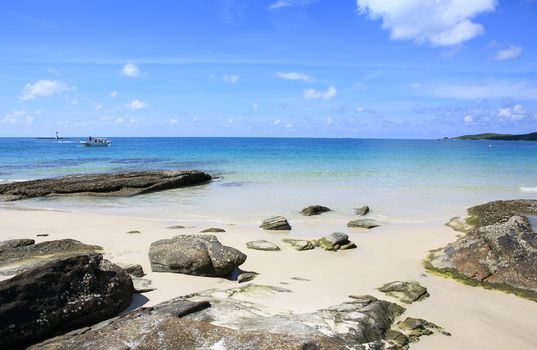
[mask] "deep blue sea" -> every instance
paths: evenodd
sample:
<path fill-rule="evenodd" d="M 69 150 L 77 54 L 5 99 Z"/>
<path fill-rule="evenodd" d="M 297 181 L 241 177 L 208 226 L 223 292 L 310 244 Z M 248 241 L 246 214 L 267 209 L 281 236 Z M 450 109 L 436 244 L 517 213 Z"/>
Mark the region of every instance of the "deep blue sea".
<path fill-rule="evenodd" d="M 316 203 L 328 205 L 345 213 L 352 208 L 366 203 L 376 208 L 375 215 L 386 220 L 424 220 L 457 214 L 470 205 L 493 199 L 518 198 L 537 198 L 537 142 L 467 141 L 349 139 L 265 138 L 113 138 L 112 146 L 102 148 L 84 147 L 79 144 L 80 139 L 64 140 L 43 140 L 28 138 L 0 138 L 0 182 L 23 180 L 74 174 L 156 169 L 199 169 L 220 176 L 221 180 L 203 187 L 170 191 L 141 197 L 120 199 L 44 199 L 25 201 L 33 206 L 62 207 L 80 207 L 90 210 L 114 210 L 127 213 L 140 209 L 147 213 L 166 215 L 179 211 L 191 214 L 210 217 L 224 215 L 246 218 L 255 215 L 294 211 L 302 206 Z"/>

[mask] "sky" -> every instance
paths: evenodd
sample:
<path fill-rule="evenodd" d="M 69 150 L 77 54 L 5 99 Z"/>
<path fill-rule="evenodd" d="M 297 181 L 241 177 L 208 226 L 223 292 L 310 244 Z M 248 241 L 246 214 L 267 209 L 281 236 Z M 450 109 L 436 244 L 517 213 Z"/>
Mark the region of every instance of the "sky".
<path fill-rule="evenodd" d="M 181 0 L 103 0 L 81 1 L 53 0 L 2 0 L 0 9 L 0 137 L 54 136 L 56 130 L 63 136 L 222 136 L 262 137 L 435 138 L 482 132 L 525 133 L 537 131 L 537 0 Z"/>

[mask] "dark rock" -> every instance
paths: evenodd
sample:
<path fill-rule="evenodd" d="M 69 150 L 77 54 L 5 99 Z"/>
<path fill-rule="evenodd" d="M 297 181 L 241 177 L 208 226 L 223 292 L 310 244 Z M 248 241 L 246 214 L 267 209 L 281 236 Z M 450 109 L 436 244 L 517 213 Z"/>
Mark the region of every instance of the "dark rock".
<path fill-rule="evenodd" d="M 499 289 L 532 299 L 537 301 L 537 236 L 532 230 L 527 218 L 523 216 L 512 216 L 506 221 L 502 221 L 486 226 L 477 226 L 466 235 L 438 250 L 431 252 L 425 264 L 428 269 L 443 273 L 471 284 L 477 284 Z"/>
<path fill-rule="evenodd" d="M 127 234 L 139 234 L 142 232 L 138 230 L 130 230 L 132 231 L 128 231 Z"/>
<path fill-rule="evenodd" d="M 171 229 L 183 229 L 186 227 L 182 225 L 171 225 L 166 228 Z"/>
<path fill-rule="evenodd" d="M 263 221 L 263 223 L 259 226 L 262 228 L 266 230 L 291 230 L 291 227 L 288 222 L 287 219 L 281 216 L 277 216 L 275 217 L 269 218 Z"/>
<path fill-rule="evenodd" d="M 200 231 L 200 233 L 217 233 L 226 232 L 225 230 L 221 228 L 216 228 L 212 227 Z"/>
<path fill-rule="evenodd" d="M 238 283 L 242 283 L 251 281 L 257 277 L 260 274 L 255 272 L 241 271 L 242 272 L 238 275 L 237 280 Z"/>
<path fill-rule="evenodd" d="M 124 264 L 118 263 L 118 267 L 119 266 L 125 270 L 128 273 L 133 276 L 138 277 L 143 277 L 145 274 L 141 265 L 137 264 Z"/>
<path fill-rule="evenodd" d="M 247 248 L 255 250 L 270 251 L 279 251 L 280 249 L 277 245 L 272 242 L 264 240 L 258 240 L 256 241 L 247 242 L 246 244 Z"/>
<path fill-rule="evenodd" d="M 127 307 L 131 303 L 133 285 L 130 278 L 124 270 L 108 261 L 103 259 L 100 254 L 71 257 L 52 262 L 22 273 L 10 279 L 0 282 L 0 348 L 6 348 L 27 343 L 41 338 L 99 322 L 115 315 Z"/>
<path fill-rule="evenodd" d="M 308 240 L 292 239 L 283 239 L 282 241 L 288 244 L 294 249 L 298 251 L 310 250 L 315 248 L 315 246 L 313 242 Z"/>
<path fill-rule="evenodd" d="M 8 201 L 47 196 L 77 195 L 128 196 L 166 190 L 205 183 L 211 180 L 211 176 L 205 173 L 197 171 L 147 171 L 145 172 L 137 172 L 106 174 L 84 175 L 68 176 L 55 178 L 0 184 L 0 199 Z"/>
<path fill-rule="evenodd" d="M 319 205 L 312 205 L 302 209 L 301 213 L 306 216 L 320 215 L 321 214 L 325 212 L 331 211 L 331 209 L 327 207 Z"/>
<path fill-rule="evenodd" d="M 152 270 L 155 272 L 173 272 L 199 276 L 220 277 L 228 277 L 234 269 L 242 264 L 246 259 L 246 255 L 236 249 L 231 247 L 223 246 L 214 235 L 199 235 L 184 235 L 176 236 L 170 239 L 165 239 L 154 242 L 150 245 L 149 256 Z"/>
<path fill-rule="evenodd" d="M 41 264 L 68 257 L 86 254 L 96 253 L 102 251 L 102 247 L 98 246 L 84 244 L 78 241 L 70 239 L 63 239 L 33 244 L 34 240 L 13 240 L 0 243 L 0 275 L 10 275 L 25 271 Z M 3 243 L 5 248 L 1 248 Z"/>
<path fill-rule="evenodd" d="M 0 242 L 0 251 L 16 248 L 27 246 L 35 244 L 35 240 L 31 239 L 11 239 L 13 240 L 8 240 Z"/>
<path fill-rule="evenodd" d="M 505 201 L 495 201 L 472 207 L 468 209 L 469 216 L 466 221 L 467 224 L 472 225 L 476 228 L 487 226 L 498 223 L 498 222 L 507 221 L 510 217 L 515 216 L 537 215 L 537 200 L 507 200 Z"/>
<path fill-rule="evenodd" d="M 35 236 L 40 237 L 46 237 L 50 235 L 48 234 L 38 234 Z"/>
<path fill-rule="evenodd" d="M 370 209 L 368 206 L 362 206 L 364 207 L 356 208 L 355 210 L 355 214 L 361 216 L 363 216 L 369 213 Z"/>
<path fill-rule="evenodd" d="M 354 220 L 350 221 L 347 223 L 347 227 L 356 228 L 363 228 L 368 229 L 377 227 L 381 226 L 381 223 L 375 220 L 369 219 L 357 219 L 359 220 Z"/>
<path fill-rule="evenodd" d="M 356 248 L 355 244 L 349 241 L 347 234 L 339 232 L 335 232 L 322 238 L 318 240 L 316 245 L 326 250 L 335 251 L 342 249 L 347 249 Z"/>
<path fill-rule="evenodd" d="M 410 342 L 414 342 L 418 341 L 421 336 L 428 335 L 432 335 L 436 331 L 444 335 L 448 336 L 452 335 L 448 332 L 447 332 L 441 327 L 431 322 L 418 318 L 407 317 L 406 319 L 398 322 L 396 326 L 405 333 L 408 338 Z"/>
<path fill-rule="evenodd" d="M 409 338 L 404 334 L 399 331 L 391 329 L 385 333 L 386 340 L 387 340 L 392 343 L 397 347 L 402 348 L 406 347 L 409 343 Z"/>
<path fill-rule="evenodd" d="M 416 301 L 420 301 L 428 297 L 429 295 L 426 288 L 422 286 L 417 282 L 413 281 L 407 282 L 398 281 L 394 281 L 381 286 L 378 290 L 386 294 L 399 300 L 404 303 L 408 304 L 412 303 Z"/>

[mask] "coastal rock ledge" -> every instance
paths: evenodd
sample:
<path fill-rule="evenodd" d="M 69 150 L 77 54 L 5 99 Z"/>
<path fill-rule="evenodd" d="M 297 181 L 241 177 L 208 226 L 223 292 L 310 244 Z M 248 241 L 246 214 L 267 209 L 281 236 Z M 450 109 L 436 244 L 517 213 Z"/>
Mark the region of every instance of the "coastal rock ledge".
<path fill-rule="evenodd" d="M 532 227 L 529 218 L 537 214 L 537 200 L 512 200 L 510 201 L 496 201 L 473 207 L 468 210 L 470 217 L 466 219 L 466 224 L 473 226 L 467 234 L 445 247 L 431 252 L 424 264 L 427 269 L 444 274 L 462 281 L 468 284 L 498 289 L 537 301 L 537 234 Z"/>
<path fill-rule="evenodd" d="M 151 171 L 105 174 L 78 175 L 9 183 L 0 185 L 0 200 L 11 201 L 48 196 L 82 195 L 89 196 L 129 196 L 201 184 L 211 181 L 211 176 L 203 172 L 192 170 L 174 170 L 172 171 Z"/>

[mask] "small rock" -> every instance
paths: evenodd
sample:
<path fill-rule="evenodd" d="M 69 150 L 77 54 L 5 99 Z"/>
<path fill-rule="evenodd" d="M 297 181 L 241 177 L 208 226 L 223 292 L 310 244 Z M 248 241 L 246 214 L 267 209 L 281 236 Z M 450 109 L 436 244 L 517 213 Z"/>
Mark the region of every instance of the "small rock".
<path fill-rule="evenodd" d="M 183 229 L 186 227 L 182 225 L 171 225 L 166 228 L 171 229 Z"/>
<path fill-rule="evenodd" d="M 355 211 L 356 215 L 363 216 L 367 214 L 370 210 L 371 209 L 367 206 L 362 206 L 364 207 L 356 208 Z"/>
<path fill-rule="evenodd" d="M 244 271 L 240 273 L 237 278 L 238 283 L 242 283 L 251 281 L 259 275 L 259 273 L 253 272 Z"/>
<path fill-rule="evenodd" d="M 348 235 L 344 233 L 339 232 L 335 232 L 322 238 L 318 240 L 316 245 L 326 250 L 335 251 L 342 249 L 349 249 L 354 248 L 357 246 L 348 240 Z"/>
<path fill-rule="evenodd" d="M 40 237 L 46 237 L 50 235 L 48 234 L 38 234 L 35 236 Z"/>
<path fill-rule="evenodd" d="M 292 239 L 283 239 L 283 242 L 287 243 L 294 249 L 298 251 L 309 250 L 313 249 L 316 247 L 315 246 L 312 242 L 308 240 Z"/>
<path fill-rule="evenodd" d="M 347 227 L 356 228 L 364 228 L 368 229 L 377 227 L 381 226 L 381 223 L 375 220 L 369 219 L 357 219 L 359 220 L 354 220 L 350 221 L 347 223 Z"/>
<path fill-rule="evenodd" d="M 288 222 L 286 218 L 282 216 L 275 216 L 277 217 L 272 217 L 265 220 L 263 222 L 260 226 L 262 228 L 266 230 L 291 230 L 291 227 Z"/>
<path fill-rule="evenodd" d="M 221 228 L 216 228 L 212 227 L 200 231 L 200 233 L 217 233 L 226 232 L 225 230 Z"/>
<path fill-rule="evenodd" d="M 441 327 L 431 322 L 430 322 L 423 319 L 408 317 L 404 320 L 400 321 L 396 324 L 398 328 L 405 332 L 411 343 L 412 342 L 416 342 L 422 336 L 426 335 L 430 335 L 434 333 L 433 331 L 437 331 L 444 335 L 448 336 L 452 335 L 448 332 L 447 332 Z"/>
<path fill-rule="evenodd" d="M 456 231 L 466 233 L 470 231 L 473 227 L 472 225 L 467 224 L 464 220 L 459 217 L 453 217 L 447 224 L 446 222 L 446 226 Z"/>
<path fill-rule="evenodd" d="M 258 240 L 256 241 L 247 242 L 246 244 L 247 248 L 255 250 L 270 251 L 279 251 L 280 249 L 277 245 L 269 241 L 265 240 Z"/>
<path fill-rule="evenodd" d="M 138 277 L 142 277 L 145 275 L 143 269 L 141 265 L 137 264 L 124 264 L 118 263 L 117 265 L 124 269 L 126 272 L 132 276 Z"/>
<path fill-rule="evenodd" d="M 327 207 L 319 205 L 312 205 L 302 209 L 301 213 L 306 216 L 320 215 L 321 214 L 325 212 L 331 211 L 331 209 Z"/>
<path fill-rule="evenodd" d="M 299 277 L 291 277 L 292 280 L 303 281 L 310 281 L 310 280 L 305 278 Z"/>
<path fill-rule="evenodd" d="M 136 293 L 143 293 L 153 291 L 157 289 L 153 287 L 152 286 L 152 281 L 148 280 L 148 279 L 136 277 L 131 277 L 133 285 L 133 288 Z"/>
<path fill-rule="evenodd" d="M 386 340 L 387 340 L 392 343 L 399 348 L 403 348 L 407 346 L 409 343 L 409 338 L 404 334 L 396 330 L 390 329 L 385 334 Z"/>
<path fill-rule="evenodd" d="M 410 304 L 416 301 L 420 301 L 430 296 L 426 288 L 422 286 L 417 282 L 413 281 L 407 282 L 398 281 L 394 281 L 381 286 L 378 290 L 390 296 L 400 300 L 402 303 Z"/>
<path fill-rule="evenodd" d="M 141 233 L 140 231 L 136 230 L 130 230 L 132 231 L 128 231 L 127 234 L 137 234 Z"/>

